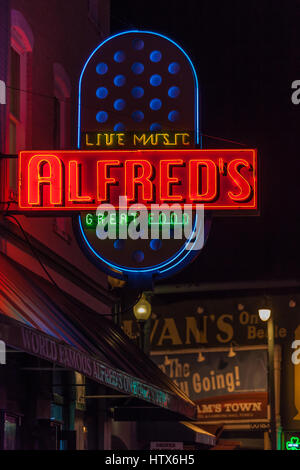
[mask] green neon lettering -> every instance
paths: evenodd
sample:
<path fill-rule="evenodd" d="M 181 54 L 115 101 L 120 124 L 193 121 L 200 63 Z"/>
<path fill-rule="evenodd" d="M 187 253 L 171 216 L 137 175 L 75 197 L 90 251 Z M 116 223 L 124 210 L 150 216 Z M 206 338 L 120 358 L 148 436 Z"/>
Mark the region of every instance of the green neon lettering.
<path fill-rule="evenodd" d="M 91 214 L 87 214 L 86 217 L 86 224 L 88 225 L 92 225 L 93 223 L 93 215 Z"/>
<path fill-rule="evenodd" d="M 125 213 L 121 213 L 121 216 L 119 222 L 121 225 L 125 225 L 127 222 L 127 215 Z"/>
<path fill-rule="evenodd" d="M 99 214 L 98 217 L 98 224 L 104 224 L 104 214 Z"/>
<path fill-rule="evenodd" d="M 116 214 L 110 214 L 110 224 L 112 225 L 116 225 Z"/>

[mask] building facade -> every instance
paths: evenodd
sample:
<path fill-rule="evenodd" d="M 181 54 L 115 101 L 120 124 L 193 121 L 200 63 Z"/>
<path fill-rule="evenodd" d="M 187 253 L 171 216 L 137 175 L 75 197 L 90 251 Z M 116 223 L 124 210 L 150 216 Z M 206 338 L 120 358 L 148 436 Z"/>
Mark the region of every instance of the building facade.
<path fill-rule="evenodd" d="M 3 0 L 0 4 L 0 79 L 6 83 L 6 103 L 0 105 L 0 210 L 0 339 L 5 351 L 0 367 L 0 449 L 102 449 L 121 448 L 136 449 L 140 446 L 135 420 L 115 420 L 114 410 L 140 406 L 142 410 L 150 405 L 163 412 L 193 418 L 195 414 L 195 406 L 137 347 L 114 323 L 112 313 L 118 300 L 114 292 L 109 289 L 106 276 L 88 261 L 78 246 L 73 235 L 71 218 L 10 216 L 7 210 L 16 203 L 18 176 L 16 154 L 22 150 L 76 149 L 76 138 L 78 83 L 83 64 L 92 50 L 109 35 L 110 15 L 109 0 L 58 1 L 32 0 Z M 203 432 L 205 443 L 213 446 L 214 436 Z"/>
<path fill-rule="evenodd" d="M 252 450 L 269 450 L 271 445 L 269 438 L 271 425 L 270 395 L 272 378 L 269 374 L 268 349 L 268 323 L 260 319 L 258 311 L 268 299 L 274 326 L 274 344 L 273 355 L 275 402 L 276 446 L 278 450 L 294 449 L 291 443 L 299 441 L 299 296 L 299 281 L 290 279 L 285 281 L 255 281 L 228 283 L 204 283 L 200 285 L 158 285 L 152 294 L 152 317 L 149 322 L 150 356 L 160 369 L 197 404 L 197 421 L 200 426 L 213 426 L 220 432 L 218 447 Z M 123 319 L 123 328 L 130 337 L 136 333 L 136 325 L 129 319 Z M 146 426 L 145 434 L 151 435 L 151 431 Z"/>

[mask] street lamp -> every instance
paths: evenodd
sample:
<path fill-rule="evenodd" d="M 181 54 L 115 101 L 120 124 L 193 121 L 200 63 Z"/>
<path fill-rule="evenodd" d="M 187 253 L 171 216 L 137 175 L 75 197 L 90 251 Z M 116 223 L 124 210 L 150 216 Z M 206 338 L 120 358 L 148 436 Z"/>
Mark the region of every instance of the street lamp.
<path fill-rule="evenodd" d="M 260 308 L 258 311 L 260 319 L 263 321 L 268 321 L 270 319 L 271 315 L 271 309 L 267 308 Z"/>
<path fill-rule="evenodd" d="M 145 294 L 142 294 L 142 295 L 139 301 L 134 305 L 133 309 L 134 315 L 139 325 L 140 329 L 140 347 L 144 352 L 145 350 L 145 333 L 144 335 L 145 324 L 149 318 L 151 314 L 151 306 L 150 302 L 146 299 Z"/>
<path fill-rule="evenodd" d="M 269 394 L 270 414 L 270 430 L 271 450 L 277 450 L 276 416 L 275 407 L 275 392 L 274 369 L 274 324 L 271 307 L 271 303 L 269 299 L 266 299 L 263 306 L 258 309 L 259 316 L 262 321 L 267 322 L 268 344 L 268 390 Z"/>

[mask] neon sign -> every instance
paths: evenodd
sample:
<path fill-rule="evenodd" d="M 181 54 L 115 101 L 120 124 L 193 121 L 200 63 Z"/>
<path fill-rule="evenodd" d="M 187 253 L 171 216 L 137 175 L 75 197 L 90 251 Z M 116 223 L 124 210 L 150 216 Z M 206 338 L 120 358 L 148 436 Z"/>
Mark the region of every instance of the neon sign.
<path fill-rule="evenodd" d="M 190 149 L 190 150 L 96 151 L 56 151 L 51 153 L 47 151 L 28 151 L 20 152 L 19 163 L 19 206 L 22 211 L 61 211 L 76 212 L 95 209 L 102 203 L 108 202 L 118 209 L 120 196 L 126 196 L 129 203 L 139 203 L 149 207 L 153 204 L 174 203 L 191 205 L 204 204 L 205 210 L 255 210 L 257 206 L 257 196 L 256 151 L 251 149 L 217 150 Z"/>
<path fill-rule="evenodd" d="M 159 148 L 163 149 L 182 148 L 186 148 L 191 147 L 194 139 L 193 133 L 189 132 L 142 132 L 138 133 L 134 132 L 84 132 L 82 135 L 82 143 L 81 148 L 92 150 L 100 150 L 104 148 L 111 149 L 119 148 L 120 149 Z"/>
<path fill-rule="evenodd" d="M 300 450 L 300 438 L 295 436 L 292 436 L 289 441 L 286 442 L 286 450 Z"/>
<path fill-rule="evenodd" d="M 150 31 L 129 30 L 124 32 L 118 33 L 106 39 L 97 46 L 85 62 L 79 80 L 77 144 L 78 148 L 82 148 L 83 144 L 82 134 L 86 131 L 93 132 L 110 132 L 114 130 L 131 130 L 144 132 L 148 130 L 152 131 L 154 127 L 161 126 L 164 132 L 181 132 L 185 129 L 194 130 L 194 143 L 200 146 L 199 91 L 198 79 L 195 68 L 190 58 L 183 48 L 174 41 L 162 34 Z M 102 108 L 96 116 L 90 111 L 95 108 L 95 98 Z M 166 114 L 163 95 L 172 105 Z M 152 90 L 156 92 L 150 103 L 147 99 L 148 93 Z M 127 96 L 133 99 L 134 104 L 129 107 Z M 139 96 L 133 93 L 137 89 L 142 90 L 143 94 Z M 126 91 L 121 100 L 118 96 L 122 90 Z M 99 88 L 99 79 L 95 80 L 95 70 L 101 80 Z M 152 120 L 153 110 L 155 114 L 155 121 Z M 105 107 L 106 103 L 110 104 L 109 109 Z M 93 89 L 93 83 L 98 88 Z M 140 86 L 137 87 L 136 78 Z M 124 108 L 120 109 L 121 102 Z"/>
<path fill-rule="evenodd" d="M 58 216 L 73 216 L 73 228 L 79 244 L 89 259 L 111 276 L 127 280 L 129 285 L 151 288 L 153 279 L 162 279 L 176 273 L 189 263 L 199 254 L 207 239 L 210 230 L 213 213 L 226 214 L 257 214 L 258 202 L 257 156 L 255 149 L 203 149 L 200 131 L 200 98 L 198 76 L 189 55 L 174 41 L 161 34 L 149 31 L 130 30 L 113 35 L 100 43 L 86 60 L 79 78 L 78 99 L 77 151 L 26 151 L 19 153 L 19 212 L 27 215 Z M 116 237 L 102 237 L 103 225 L 116 230 Z M 111 207 L 104 220 L 99 212 L 106 203 Z M 142 208 L 147 215 L 145 224 L 138 221 Z M 172 207 L 179 206 L 180 210 L 172 217 Z M 135 219 L 133 204 L 140 213 Z M 170 237 L 166 236 L 168 225 L 170 229 Z M 128 238 L 122 237 L 127 230 Z"/>
<path fill-rule="evenodd" d="M 91 229 L 96 229 L 98 224 L 107 225 L 127 225 L 134 221 L 138 225 L 138 215 L 137 211 L 134 215 L 130 215 L 123 213 L 111 213 L 108 211 L 104 214 L 98 215 L 94 213 L 87 213 L 83 220 L 84 228 Z M 150 212 L 147 217 L 148 224 L 149 226 L 156 225 L 162 226 L 165 225 L 170 225 L 171 228 L 177 225 L 187 225 L 189 222 L 189 215 L 186 213 L 182 213 L 180 217 L 176 212 L 170 212 L 169 217 L 163 212 L 160 213 L 156 211 L 152 213 Z"/>

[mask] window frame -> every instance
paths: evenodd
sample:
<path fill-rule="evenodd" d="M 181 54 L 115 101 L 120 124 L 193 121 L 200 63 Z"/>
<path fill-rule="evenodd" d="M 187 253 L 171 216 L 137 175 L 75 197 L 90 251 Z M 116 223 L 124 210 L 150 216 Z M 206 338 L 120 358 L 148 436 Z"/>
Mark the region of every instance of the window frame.
<path fill-rule="evenodd" d="M 22 13 L 16 10 L 11 10 L 11 27 L 9 57 L 9 64 L 7 81 L 8 85 L 8 91 L 11 84 L 11 63 L 12 57 L 11 50 L 14 50 L 20 57 L 20 74 L 19 81 L 20 85 L 19 98 L 19 117 L 15 116 L 11 111 L 10 93 L 7 93 L 7 116 L 5 153 L 9 154 L 11 149 L 11 124 L 15 125 L 15 138 L 14 153 L 18 153 L 20 150 L 25 149 L 28 144 L 29 129 L 28 128 L 29 98 L 28 91 L 30 87 L 29 79 L 30 75 L 30 54 L 32 53 L 34 41 L 32 32 L 30 27 Z M 16 159 L 12 159 L 7 162 L 5 170 L 6 188 L 9 188 L 5 198 L 15 200 L 17 197 L 17 184 L 16 163 Z M 16 174 L 14 186 L 11 182 L 12 179 L 12 173 Z"/>

